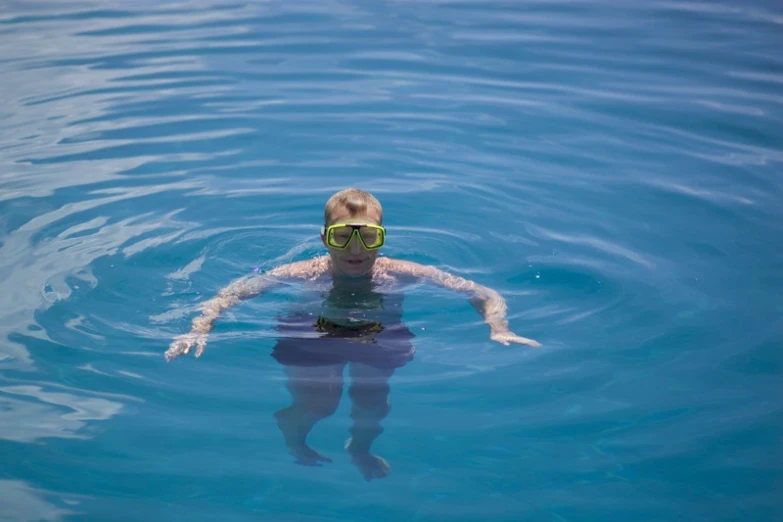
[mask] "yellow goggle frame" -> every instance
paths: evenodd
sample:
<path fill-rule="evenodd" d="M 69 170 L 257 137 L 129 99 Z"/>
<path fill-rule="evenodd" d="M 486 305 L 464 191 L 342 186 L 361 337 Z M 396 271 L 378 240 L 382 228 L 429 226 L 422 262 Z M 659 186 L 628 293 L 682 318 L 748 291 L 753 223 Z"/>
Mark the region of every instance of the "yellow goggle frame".
<path fill-rule="evenodd" d="M 384 227 L 379 225 L 359 223 L 357 224 L 337 224 L 326 227 L 322 227 L 322 233 L 325 237 L 328 246 L 337 249 L 346 249 L 350 244 L 354 237 L 358 237 L 365 249 L 370 250 L 377 249 L 384 245 L 386 232 Z"/>

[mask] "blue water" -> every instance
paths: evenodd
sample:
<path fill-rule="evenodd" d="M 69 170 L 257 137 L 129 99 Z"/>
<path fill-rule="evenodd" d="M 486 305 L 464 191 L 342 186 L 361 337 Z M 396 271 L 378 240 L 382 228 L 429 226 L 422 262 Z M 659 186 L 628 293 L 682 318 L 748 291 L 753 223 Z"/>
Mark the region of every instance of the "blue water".
<path fill-rule="evenodd" d="M 778 2 L 481 1 L 301 2 L 9 0 L 0 7 L 0 494 L 0 521 L 568 521 L 783 521 L 783 407 L 783 299 L 783 10 Z M 350 399 L 317 425 L 308 441 L 334 462 L 321 467 L 299 466 L 287 452 L 272 413 L 290 404 L 283 371 L 271 355 L 277 311 L 295 303 L 295 295 L 280 291 L 234 307 L 213 332 L 205 356 L 164 363 L 163 353 L 173 337 L 186 331 L 198 304 L 240 275 L 324 253 L 317 236 L 325 200 L 348 185 L 372 191 L 383 202 L 389 235 L 385 255 L 431 264 L 497 289 L 508 299 L 512 330 L 544 343 L 541 349 L 497 345 L 463 296 L 423 285 L 406 293 L 404 320 L 415 334 L 416 356 L 390 379 L 392 407 L 373 449 L 392 465 L 389 477 L 366 483 L 342 448 L 350 426 Z"/>

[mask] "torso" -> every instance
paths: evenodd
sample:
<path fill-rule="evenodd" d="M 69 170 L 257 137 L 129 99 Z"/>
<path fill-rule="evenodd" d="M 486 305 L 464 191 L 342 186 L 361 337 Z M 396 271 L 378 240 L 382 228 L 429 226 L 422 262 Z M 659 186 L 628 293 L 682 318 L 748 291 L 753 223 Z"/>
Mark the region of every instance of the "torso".
<path fill-rule="evenodd" d="M 349 285 L 342 284 L 333 286 L 326 292 L 322 293 L 322 302 L 319 315 L 337 324 L 345 326 L 356 327 L 374 323 L 388 324 L 401 322 L 402 316 L 402 304 L 403 298 L 401 293 L 394 293 L 392 288 L 384 288 L 371 282 L 365 284 Z"/>
<path fill-rule="evenodd" d="M 303 300 L 302 304 L 306 312 L 326 319 L 336 324 L 351 327 L 359 327 L 372 324 L 392 325 L 402 321 L 403 296 L 397 280 L 389 274 L 381 257 L 374 267 L 372 277 L 352 280 L 348 279 L 333 278 L 330 271 L 331 267 L 329 263 L 323 264 L 323 258 L 313 260 L 313 264 L 320 268 L 311 280 L 310 288 L 302 296 Z"/>

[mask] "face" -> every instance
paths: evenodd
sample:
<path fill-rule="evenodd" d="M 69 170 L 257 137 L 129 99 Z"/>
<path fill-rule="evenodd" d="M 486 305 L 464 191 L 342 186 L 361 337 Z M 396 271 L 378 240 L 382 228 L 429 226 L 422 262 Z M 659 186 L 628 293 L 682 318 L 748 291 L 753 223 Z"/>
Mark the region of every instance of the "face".
<path fill-rule="evenodd" d="M 357 236 L 353 238 L 346 249 L 336 249 L 328 246 L 325 236 L 321 235 L 322 243 L 327 247 L 335 271 L 339 274 L 354 277 L 359 277 L 370 273 L 377 258 L 380 249 L 366 250 Z M 380 224 L 379 216 L 374 213 L 361 214 L 352 216 L 345 208 L 333 213 L 330 225 L 336 224 L 357 223 Z"/>

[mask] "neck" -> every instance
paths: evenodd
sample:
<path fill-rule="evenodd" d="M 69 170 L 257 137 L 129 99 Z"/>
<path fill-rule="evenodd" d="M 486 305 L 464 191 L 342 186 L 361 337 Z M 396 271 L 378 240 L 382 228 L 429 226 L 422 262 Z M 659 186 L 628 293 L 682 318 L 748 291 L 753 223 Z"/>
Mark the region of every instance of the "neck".
<path fill-rule="evenodd" d="M 372 282 L 375 270 L 375 266 L 373 265 L 368 272 L 360 275 L 353 275 L 344 273 L 338 270 L 332 264 L 330 267 L 333 278 L 335 281 L 360 283 L 365 282 Z"/>

